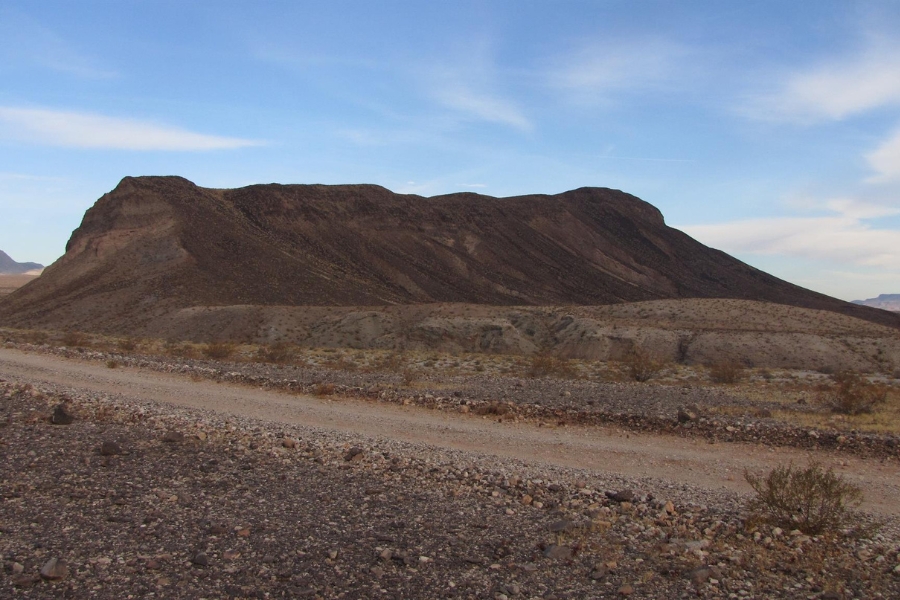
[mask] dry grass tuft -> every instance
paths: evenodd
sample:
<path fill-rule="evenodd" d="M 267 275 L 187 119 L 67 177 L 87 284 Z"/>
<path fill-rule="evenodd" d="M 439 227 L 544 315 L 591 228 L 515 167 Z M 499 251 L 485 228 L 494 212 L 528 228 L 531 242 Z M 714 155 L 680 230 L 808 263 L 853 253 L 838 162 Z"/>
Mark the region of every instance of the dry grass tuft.
<path fill-rule="evenodd" d="M 212 342 L 204 345 L 201 349 L 202 354 L 209 358 L 216 360 L 220 360 L 228 358 L 232 356 L 236 349 L 236 345 L 229 342 Z"/>
<path fill-rule="evenodd" d="M 259 362 L 273 363 L 278 364 L 283 364 L 291 361 L 295 354 L 293 348 L 284 342 L 278 342 L 268 346 L 261 346 L 255 354 L 255 360 Z"/>
<path fill-rule="evenodd" d="M 725 359 L 715 362 L 709 365 L 709 372 L 711 380 L 716 383 L 725 384 L 734 384 L 740 382 L 745 376 L 745 370 L 744 366 L 734 359 Z"/>
<path fill-rule="evenodd" d="M 625 357 L 623 363 L 630 378 L 637 382 L 645 382 L 656 376 L 663 368 L 664 364 L 645 349 L 637 347 Z"/>
<path fill-rule="evenodd" d="M 565 379 L 571 379 L 576 377 L 576 372 L 574 367 L 569 359 L 564 359 L 558 358 L 548 353 L 539 353 L 532 356 L 526 375 L 532 378 L 553 377 Z"/>

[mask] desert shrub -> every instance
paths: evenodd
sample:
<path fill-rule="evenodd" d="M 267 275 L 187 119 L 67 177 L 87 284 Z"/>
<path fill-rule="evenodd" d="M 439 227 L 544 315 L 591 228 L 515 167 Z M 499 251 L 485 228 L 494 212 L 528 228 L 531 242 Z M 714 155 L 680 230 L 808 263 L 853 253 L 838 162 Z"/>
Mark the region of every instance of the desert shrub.
<path fill-rule="evenodd" d="M 64 346 L 69 347 L 82 347 L 87 345 L 87 337 L 84 333 L 77 331 L 66 331 L 62 337 L 61 341 Z"/>
<path fill-rule="evenodd" d="M 833 389 L 825 394 L 826 402 L 830 404 L 833 411 L 839 413 L 853 415 L 871 412 L 875 406 L 885 401 L 887 393 L 886 386 L 871 383 L 858 372 L 850 370 L 843 370 L 831 376 L 834 383 Z"/>
<path fill-rule="evenodd" d="M 195 353 L 194 347 L 187 343 L 183 343 L 176 340 L 167 340 L 164 345 L 164 351 L 167 355 L 171 356 L 187 358 L 193 357 Z"/>
<path fill-rule="evenodd" d="M 638 382 L 646 382 L 658 374 L 663 369 L 663 363 L 649 352 L 639 347 L 628 354 L 623 361 L 628 374 L 631 379 Z"/>
<path fill-rule="evenodd" d="M 257 351 L 255 355 L 255 359 L 260 362 L 264 362 L 280 364 L 288 362 L 294 357 L 294 350 L 287 344 L 283 342 L 277 342 L 268 346 L 261 346 Z"/>
<path fill-rule="evenodd" d="M 124 352 L 132 352 L 136 349 L 137 345 L 131 338 L 125 338 L 118 341 L 117 345 L 118 349 Z"/>
<path fill-rule="evenodd" d="M 332 383 L 325 382 L 321 382 L 314 385 L 313 391 L 314 395 L 319 396 L 329 396 L 335 394 L 335 385 Z"/>
<path fill-rule="evenodd" d="M 119 365 L 118 361 L 111 359 L 106 362 L 106 366 L 111 369 L 116 369 Z"/>
<path fill-rule="evenodd" d="M 862 490 L 833 472 L 831 468 L 825 470 L 817 463 L 811 463 L 805 468 L 796 468 L 792 465 L 776 467 L 762 478 L 745 471 L 745 478 L 757 494 L 749 503 L 748 508 L 760 520 L 788 529 L 797 529 L 809 535 L 836 532 L 854 522 L 853 510 L 862 503 Z"/>
<path fill-rule="evenodd" d="M 561 359 L 545 352 L 532 355 L 530 363 L 526 373 L 528 377 L 535 378 L 549 377 L 566 378 L 574 378 L 576 374 L 574 368 L 568 359 Z"/>
<path fill-rule="evenodd" d="M 391 353 L 380 356 L 375 360 L 374 365 L 375 369 L 382 371 L 395 372 L 399 371 L 407 362 L 407 358 L 404 353 L 396 352 L 391 352 Z"/>
<path fill-rule="evenodd" d="M 713 362 L 709 366 L 709 374 L 713 382 L 724 384 L 735 384 L 744 378 L 745 373 L 744 366 L 734 359 L 724 359 Z"/>
<path fill-rule="evenodd" d="M 414 369 L 406 368 L 401 373 L 403 380 L 403 384 L 408 387 L 412 385 L 419 379 L 420 373 Z"/>
<path fill-rule="evenodd" d="M 488 402 L 477 406 L 473 412 L 477 415 L 485 416 L 492 415 L 502 416 L 508 414 L 512 408 L 508 404 L 494 401 L 492 402 Z"/>
<path fill-rule="evenodd" d="M 202 346 L 201 351 L 204 356 L 216 360 L 220 360 L 225 359 L 233 355 L 236 349 L 236 345 L 229 342 L 211 342 Z"/>
<path fill-rule="evenodd" d="M 48 336 L 46 332 L 37 330 L 39 331 L 32 331 L 25 335 L 25 341 L 38 345 L 46 344 L 48 340 Z"/>

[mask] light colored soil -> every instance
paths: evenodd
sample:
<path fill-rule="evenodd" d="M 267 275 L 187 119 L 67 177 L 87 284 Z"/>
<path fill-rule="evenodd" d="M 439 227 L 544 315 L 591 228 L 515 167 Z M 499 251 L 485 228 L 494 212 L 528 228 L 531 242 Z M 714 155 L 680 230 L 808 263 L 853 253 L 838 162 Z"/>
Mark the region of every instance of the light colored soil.
<path fill-rule="evenodd" d="M 779 448 L 748 444 L 710 444 L 705 441 L 621 431 L 602 427 L 572 427 L 550 428 L 520 423 L 498 422 L 490 418 L 442 413 L 416 407 L 340 399 L 330 400 L 226 384 L 219 384 L 151 371 L 126 368 L 110 369 L 102 365 L 41 354 L 32 354 L 0 348 L 0 377 L 59 385 L 99 393 L 122 396 L 133 400 L 174 405 L 287 424 L 301 424 L 374 438 L 390 439 L 556 466 L 571 467 L 635 477 L 647 477 L 670 483 L 683 483 L 712 490 L 750 491 L 743 477 L 744 470 L 764 471 L 785 463 L 805 464 L 815 458 L 863 488 L 866 500 L 863 509 L 884 515 L 900 516 L 900 505 L 895 501 L 900 493 L 900 465 L 894 460 L 863 459 L 838 453 Z"/>
<path fill-rule="evenodd" d="M 7 274 L 0 274 L 0 297 L 7 295 L 29 282 L 37 278 L 38 274 L 29 274 L 24 274 L 11 275 Z"/>

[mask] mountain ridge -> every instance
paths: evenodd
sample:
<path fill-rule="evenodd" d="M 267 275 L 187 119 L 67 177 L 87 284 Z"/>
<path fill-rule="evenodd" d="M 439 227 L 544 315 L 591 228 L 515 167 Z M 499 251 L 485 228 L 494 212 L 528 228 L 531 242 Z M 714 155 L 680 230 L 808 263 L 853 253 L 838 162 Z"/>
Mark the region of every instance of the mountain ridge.
<path fill-rule="evenodd" d="M 532 195 L 498 198 L 468 192 L 430 197 L 396 194 L 378 185 L 299 185 L 261 184 L 235 189 L 202 188 L 181 177 L 127 177 L 89 209 L 66 245 L 66 254 L 45 270 L 44 275 L 0 301 L 0 323 L 113 330 L 144 324 L 167 313 L 190 306 L 262 305 L 313 306 L 369 306 L 455 302 L 494 305 L 594 305 L 676 298 L 730 298 L 765 301 L 836 312 L 900 328 L 900 316 L 836 300 L 777 279 L 666 226 L 660 210 L 632 195 L 605 188 L 581 188 L 553 195 Z"/>
<path fill-rule="evenodd" d="M 27 262 L 21 263 L 17 262 L 0 249 L 0 275 L 17 275 L 44 268 L 44 266 L 40 264 L 32 262 Z"/>

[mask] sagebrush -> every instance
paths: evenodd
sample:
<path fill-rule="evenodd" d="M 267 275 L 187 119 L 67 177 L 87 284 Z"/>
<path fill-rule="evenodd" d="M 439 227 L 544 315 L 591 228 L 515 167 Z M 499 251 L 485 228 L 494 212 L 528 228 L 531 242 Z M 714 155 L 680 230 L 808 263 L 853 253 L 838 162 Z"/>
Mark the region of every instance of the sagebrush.
<path fill-rule="evenodd" d="M 744 477 L 757 494 L 749 503 L 748 508 L 758 519 L 789 530 L 797 529 L 809 535 L 838 532 L 849 525 L 853 525 L 856 518 L 853 510 L 861 504 L 863 497 L 861 489 L 833 472 L 831 468 L 826 469 L 814 462 L 803 468 L 795 467 L 791 464 L 777 467 L 762 478 L 747 471 Z"/>
<path fill-rule="evenodd" d="M 845 414 L 854 415 L 871 412 L 879 404 L 885 402 L 887 395 L 887 387 L 872 383 L 858 372 L 850 370 L 844 370 L 832 375 L 834 386 L 832 390 L 826 394 L 826 402 L 830 404 L 833 411 Z"/>

